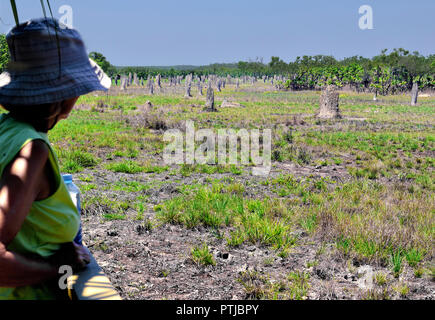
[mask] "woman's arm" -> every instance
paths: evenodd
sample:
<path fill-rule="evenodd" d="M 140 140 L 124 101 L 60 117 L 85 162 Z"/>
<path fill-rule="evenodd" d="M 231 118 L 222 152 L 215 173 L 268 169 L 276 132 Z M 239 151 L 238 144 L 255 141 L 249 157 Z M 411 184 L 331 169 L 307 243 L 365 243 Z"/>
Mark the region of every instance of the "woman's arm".
<path fill-rule="evenodd" d="M 56 277 L 58 275 L 58 271 L 55 266 L 41 260 L 29 259 L 21 255 L 6 250 L 3 244 L 0 244 L 0 287 L 16 287 L 37 284 Z"/>
<path fill-rule="evenodd" d="M 48 159 L 49 150 L 43 141 L 35 140 L 26 145 L 5 169 L 0 181 L 0 286 L 7 287 L 12 287 L 35 284 L 56 276 L 57 272 L 56 268 L 46 262 L 29 259 L 12 252 L 8 252 L 6 248 L 9 243 L 14 239 L 27 215 L 33 202 L 39 193 L 45 165 Z"/>
<path fill-rule="evenodd" d="M 76 247 L 71 244 L 65 252 L 60 252 L 53 257 L 51 264 L 41 259 L 28 258 L 13 252 L 7 251 L 7 247 L 19 231 L 33 203 L 41 193 L 45 193 L 44 189 L 47 185 L 47 179 L 44 168 L 48 160 L 49 150 L 46 144 L 41 140 L 35 140 L 26 145 L 5 169 L 0 181 L 0 287 L 13 287 L 36 284 L 58 276 L 58 266 L 62 264 L 69 264 L 73 267 L 86 265 L 82 263 L 83 255 L 79 256 L 73 249 Z"/>

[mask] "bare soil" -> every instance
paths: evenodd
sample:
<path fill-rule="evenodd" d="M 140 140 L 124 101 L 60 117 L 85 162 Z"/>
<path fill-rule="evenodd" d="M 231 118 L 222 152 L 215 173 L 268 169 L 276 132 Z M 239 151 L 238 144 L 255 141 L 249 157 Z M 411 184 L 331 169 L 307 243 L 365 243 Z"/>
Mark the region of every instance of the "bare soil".
<path fill-rule="evenodd" d="M 133 219 L 131 211 L 128 219 L 107 221 L 101 218 L 101 213 L 105 213 L 105 207 L 89 206 L 83 216 L 83 239 L 123 299 L 143 300 L 180 299 L 196 300 L 209 299 L 229 300 L 234 299 L 255 299 L 239 280 L 245 271 L 267 277 L 272 284 L 285 280 L 287 274 L 292 271 L 303 271 L 309 274 L 309 290 L 304 299 L 435 299 L 435 282 L 427 276 L 416 278 L 411 267 L 405 266 L 399 278 L 394 278 L 390 267 L 372 264 L 340 254 L 333 245 L 322 245 L 322 239 L 310 236 L 300 230 L 293 231 L 298 235 L 298 243 L 286 258 L 280 258 L 275 251 L 268 247 L 247 244 L 236 248 L 229 248 L 222 236 L 230 230 L 217 231 L 204 228 L 190 229 L 177 225 L 161 225 L 148 230 L 144 222 Z M 143 193 L 149 197 L 149 204 L 144 219 L 156 217 L 152 206 L 177 195 L 177 189 L 181 184 L 201 183 L 205 179 L 204 175 L 196 174 L 186 177 L 179 175 L 169 177 L 166 172 L 159 174 L 134 174 L 134 181 L 159 181 L 163 183 Z M 346 171 L 342 166 L 312 167 L 305 167 L 290 163 L 275 163 L 271 176 L 281 173 L 291 173 L 297 177 L 301 177 L 309 175 L 328 176 L 341 181 L 350 179 Z M 191 247 L 207 242 L 216 260 L 216 265 L 206 267 L 195 264 L 190 258 Z M 235 178 L 245 183 L 246 188 L 245 195 L 251 197 L 262 197 L 272 195 L 270 190 L 260 183 L 260 178 L 249 175 L 240 175 Z M 81 173 L 94 176 L 94 183 L 100 186 L 110 185 L 122 179 L 131 179 L 132 175 L 93 170 Z M 389 280 L 387 285 L 379 286 L 370 281 L 371 273 L 383 272 Z M 115 201 L 133 200 L 129 193 L 108 194 Z M 405 282 L 409 289 L 408 293 L 404 295 L 396 288 Z M 87 198 L 102 191 L 95 189 L 87 192 Z M 212 174 L 208 178 L 222 178 L 227 174 Z M 259 282 L 260 288 L 264 283 Z"/>

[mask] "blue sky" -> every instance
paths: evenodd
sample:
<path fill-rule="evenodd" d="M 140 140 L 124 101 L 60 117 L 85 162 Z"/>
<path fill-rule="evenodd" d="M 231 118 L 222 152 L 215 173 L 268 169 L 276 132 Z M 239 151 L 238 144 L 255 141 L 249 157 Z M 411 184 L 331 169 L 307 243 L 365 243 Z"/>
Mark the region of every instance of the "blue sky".
<path fill-rule="evenodd" d="M 372 57 L 385 48 L 389 49 L 403 47 L 411 51 L 418 51 L 424 55 L 435 54 L 435 0 L 273 0 L 123 0 L 50 0 L 56 17 L 60 17 L 58 10 L 61 5 L 70 5 L 73 10 L 73 24 L 84 37 L 88 50 L 102 52 L 113 65 L 202 65 L 217 62 L 235 62 L 242 60 L 261 58 L 267 63 L 271 56 L 278 56 L 287 62 L 294 60 L 297 56 L 321 54 L 330 55 L 340 58 L 357 55 Z M 42 16 L 40 0 L 16 0 L 21 20 Z M 371 5 L 374 13 L 374 30 L 359 30 L 358 23 L 360 16 L 358 10 L 361 5 Z M 14 24 L 9 0 L 0 0 L 0 32 L 6 33 Z"/>

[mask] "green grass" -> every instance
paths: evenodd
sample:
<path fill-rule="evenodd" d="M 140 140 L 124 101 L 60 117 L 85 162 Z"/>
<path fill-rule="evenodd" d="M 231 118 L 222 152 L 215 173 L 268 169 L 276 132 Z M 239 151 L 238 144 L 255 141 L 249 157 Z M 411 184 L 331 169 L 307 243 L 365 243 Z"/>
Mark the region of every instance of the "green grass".
<path fill-rule="evenodd" d="M 410 290 L 406 283 L 400 283 L 394 287 L 394 291 L 395 291 L 399 294 L 401 298 L 406 298 Z"/>
<path fill-rule="evenodd" d="M 212 228 L 217 228 L 233 226 L 235 229 L 227 240 L 228 244 L 234 246 L 239 245 L 245 242 L 258 243 L 272 246 L 278 249 L 285 248 L 294 244 L 296 240 L 291 234 L 291 226 L 273 215 L 278 214 L 286 214 L 286 209 L 270 200 L 256 200 L 243 198 L 240 194 L 234 194 L 230 188 L 231 193 L 221 185 L 215 185 L 211 188 L 207 187 L 200 187 L 193 193 L 173 198 L 156 207 L 157 217 L 161 220 L 166 223 L 182 224 L 189 228 L 193 228 L 201 225 Z"/>
<path fill-rule="evenodd" d="M 281 279 L 277 281 L 272 282 L 267 275 L 263 275 L 256 271 L 249 270 L 241 273 L 237 279 L 243 286 L 246 295 L 245 299 L 252 300 L 303 300 L 307 298 L 308 292 L 310 287 L 309 280 L 309 273 L 297 271 L 290 272 L 285 279 Z"/>
<path fill-rule="evenodd" d="M 157 215 L 164 223 L 182 224 L 191 229 L 200 225 L 212 228 L 232 227 L 226 239 L 228 246 L 238 246 L 246 242 L 268 245 L 278 249 L 285 249 L 295 244 L 296 240 L 290 233 L 296 226 L 312 234 L 318 233 L 327 235 L 327 239 L 335 241 L 338 249 L 346 255 L 351 254 L 374 261 L 389 261 L 394 257 L 393 269 L 398 269 L 398 251 L 403 259 L 404 253 L 409 264 L 414 266 L 423 260 L 423 253 L 433 250 L 429 245 L 434 235 L 434 225 L 431 195 L 425 192 L 411 194 L 405 189 L 394 190 L 369 180 L 357 181 L 338 185 L 327 179 L 307 179 L 300 181 L 289 175 L 284 175 L 268 181 L 267 185 L 278 186 L 287 190 L 291 198 L 282 200 L 245 198 L 240 185 L 214 183 L 210 186 L 198 186 L 187 189 L 182 195 L 169 200 L 156 207 Z M 327 185 L 335 186 L 331 191 Z M 406 216 L 399 216 L 405 210 Z"/>
<path fill-rule="evenodd" d="M 146 165 L 143 171 L 146 173 L 160 173 L 165 172 L 169 170 L 169 167 L 167 166 L 149 165 Z"/>
<path fill-rule="evenodd" d="M 390 257 L 390 261 L 394 275 L 396 278 L 399 277 L 400 274 L 402 270 L 402 265 L 404 257 L 403 256 L 403 252 L 400 250 L 399 250 L 395 252 L 392 252 Z"/>
<path fill-rule="evenodd" d="M 106 165 L 106 169 L 114 172 L 123 173 L 133 174 L 143 172 L 145 171 L 145 168 L 135 161 L 129 160 L 125 160 L 120 162 L 108 164 Z"/>
<path fill-rule="evenodd" d="M 103 217 L 107 220 L 125 220 L 127 216 L 120 214 L 110 213 L 112 214 L 104 214 Z"/>
<path fill-rule="evenodd" d="M 190 164 L 182 164 L 179 168 L 179 173 L 184 177 L 188 177 L 195 173 L 207 174 L 226 173 L 231 173 L 234 175 L 240 175 L 243 173 L 243 169 L 235 165 L 219 165 L 197 164 L 192 165 Z"/>
<path fill-rule="evenodd" d="M 96 166 L 100 161 L 97 157 L 90 153 L 83 150 L 77 149 L 79 150 L 57 150 L 57 154 L 59 158 L 62 172 L 71 173 L 76 173 L 81 171 L 85 168 L 92 168 Z"/>
<path fill-rule="evenodd" d="M 385 273 L 381 272 L 377 272 L 374 276 L 374 282 L 379 286 L 383 286 L 387 284 L 388 280 L 387 275 Z"/>
<path fill-rule="evenodd" d="M 216 265 L 216 262 L 213 256 L 210 252 L 207 244 L 205 243 L 201 246 L 195 246 L 191 251 L 191 257 L 192 259 L 196 264 L 205 266 L 212 265 L 212 266 Z"/>
<path fill-rule="evenodd" d="M 297 271 L 289 273 L 288 278 L 288 279 L 290 283 L 289 289 L 290 293 L 290 298 L 293 300 L 301 300 L 307 296 L 308 291 L 310 287 L 309 282 L 309 273 Z"/>
<path fill-rule="evenodd" d="M 363 151 L 373 155 L 381 157 L 388 153 L 392 153 L 397 150 L 414 152 L 422 148 L 430 150 L 434 150 L 435 135 L 431 134 L 419 133 L 386 132 L 378 133 L 361 131 L 349 132 L 317 132 L 311 131 L 306 134 L 304 141 L 306 143 L 314 145 L 324 144 L 344 150 L 351 150 L 353 149 Z"/>
<path fill-rule="evenodd" d="M 80 188 L 82 192 L 87 192 L 91 190 L 97 189 L 98 188 L 96 184 L 92 184 L 88 183 L 90 184 L 82 184 Z"/>
<path fill-rule="evenodd" d="M 424 253 L 418 250 L 419 249 L 412 248 L 405 253 L 405 257 L 408 263 L 411 267 L 416 267 L 422 260 L 424 256 Z"/>
<path fill-rule="evenodd" d="M 128 201 L 121 201 L 114 198 L 110 198 L 105 194 L 88 197 L 86 193 L 84 193 L 82 204 L 83 215 L 87 215 L 90 211 L 97 212 L 109 219 L 115 219 L 120 216 L 124 217 L 127 210 L 129 210 L 133 205 Z"/>

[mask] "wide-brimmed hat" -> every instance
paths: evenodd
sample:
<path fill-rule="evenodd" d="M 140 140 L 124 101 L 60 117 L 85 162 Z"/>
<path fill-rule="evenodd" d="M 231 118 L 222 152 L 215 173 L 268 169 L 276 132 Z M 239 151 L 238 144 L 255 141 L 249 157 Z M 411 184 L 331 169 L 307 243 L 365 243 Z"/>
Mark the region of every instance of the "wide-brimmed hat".
<path fill-rule="evenodd" d="M 59 23 L 56 19 L 48 18 L 43 18 L 28 21 L 13 28 L 6 36 L 11 56 L 11 61 L 6 71 L 0 75 L 0 105 L 37 105 L 61 101 L 96 91 L 102 90 L 107 91 L 111 85 L 111 80 L 96 63 L 88 57 L 82 37 L 77 31 Z"/>

